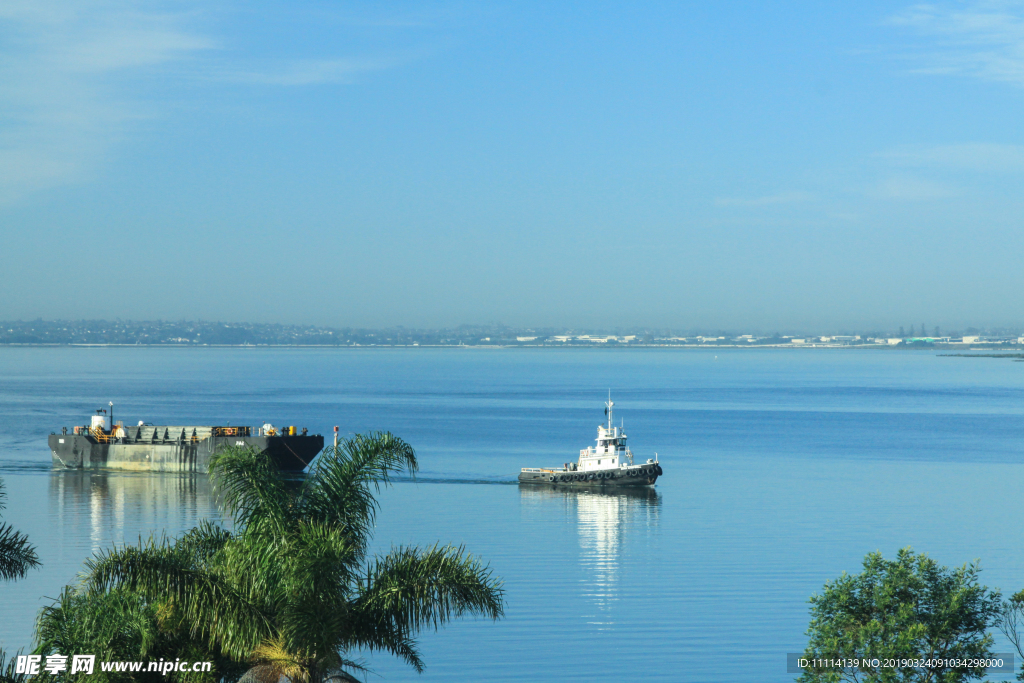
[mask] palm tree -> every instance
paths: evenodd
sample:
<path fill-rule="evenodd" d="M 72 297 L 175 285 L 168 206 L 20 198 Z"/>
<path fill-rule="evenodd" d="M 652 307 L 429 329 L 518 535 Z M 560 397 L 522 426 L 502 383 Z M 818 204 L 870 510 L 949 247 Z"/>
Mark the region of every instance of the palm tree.
<path fill-rule="evenodd" d="M 17 673 L 16 660 L 17 655 L 11 656 L 10 659 L 4 650 L 0 648 L 0 683 L 26 683 L 30 677 L 24 673 Z"/>
<path fill-rule="evenodd" d="M 29 569 L 41 566 L 34 548 L 28 541 L 27 536 L 14 530 L 9 524 L 0 523 L 0 580 L 12 580 L 24 577 Z M 0 683 L 20 683 L 28 678 L 23 674 L 17 674 L 14 657 L 8 658 L 6 652 L 0 647 Z M 2 478 L 0 480 L 0 511 L 6 509 L 4 503 L 6 495 Z"/>
<path fill-rule="evenodd" d="M 349 657 L 352 650 L 384 651 L 404 659 L 419 672 L 424 668 L 413 637 L 424 627 L 437 628 L 452 619 L 472 613 L 498 619 L 503 615 L 503 585 L 490 569 L 460 547 L 400 547 L 383 556 L 367 557 L 377 505 L 375 494 L 402 470 L 417 471 L 413 447 L 387 432 L 358 435 L 322 452 L 304 480 L 285 479 L 268 457 L 250 449 L 230 448 L 215 455 L 210 467 L 214 489 L 233 519 L 233 532 L 207 522 L 174 541 L 153 538 L 138 545 L 104 552 L 87 563 L 89 591 L 129 590 L 160 606 L 169 620 L 188 632 L 191 638 L 239 662 L 253 665 L 246 677 L 273 682 L 284 676 L 296 683 L 319 683 L 329 678 L 355 680 L 350 674 L 364 669 Z"/>
<path fill-rule="evenodd" d="M 27 536 L 14 530 L 9 524 L 0 523 L 0 580 L 10 580 L 24 577 L 29 569 L 41 566 L 34 548 L 28 541 Z M 2 479 L 0 479 L 0 511 L 6 509 L 4 503 L 6 496 Z"/>

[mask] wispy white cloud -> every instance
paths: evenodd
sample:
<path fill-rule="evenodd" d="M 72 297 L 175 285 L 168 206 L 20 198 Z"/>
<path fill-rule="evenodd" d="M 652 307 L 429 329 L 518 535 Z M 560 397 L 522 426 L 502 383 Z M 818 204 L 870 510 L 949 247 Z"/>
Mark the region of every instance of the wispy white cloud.
<path fill-rule="evenodd" d="M 304 59 L 266 65 L 254 66 L 250 68 L 233 68 L 213 71 L 216 78 L 236 82 L 256 85 L 299 86 L 337 83 L 342 84 L 354 82 L 359 74 L 389 68 L 397 64 L 396 60 L 349 59 Z"/>
<path fill-rule="evenodd" d="M 929 44 L 918 49 L 912 56 L 916 64 L 913 70 L 920 73 L 957 74 L 1024 85 L 1024 3 L 1017 0 L 974 0 L 969 2 L 915 5 L 889 19 L 888 23 L 910 29 L 929 39 Z"/>
<path fill-rule="evenodd" d="M 1024 171 L 1024 145 L 981 143 L 958 144 L 923 146 L 905 146 L 876 155 L 896 166 L 944 170 L 959 170 L 995 173 L 1012 173 Z"/>
<path fill-rule="evenodd" d="M 719 197 L 714 200 L 716 206 L 733 206 L 752 207 L 778 205 L 793 204 L 814 201 L 816 197 L 812 193 L 803 191 L 792 191 L 777 194 L 750 198 L 726 197 Z"/>
<path fill-rule="evenodd" d="M 217 35 L 214 6 L 162 0 L 146 4 L 125 0 L 5 0 L 0 3 L 0 205 L 45 188 L 85 177 L 109 156 L 114 144 L 131 133 L 133 123 L 165 115 L 167 104 L 140 95 L 149 88 L 165 97 L 167 79 L 196 83 L 232 82 L 260 87 L 295 87 L 351 83 L 361 74 L 397 66 L 422 56 L 410 54 L 380 58 L 311 57 L 303 59 L 252 57 Z"/>
<path fill-rule="evenodd" d="M 716 206 L 767 210 L 760 213 L 777 215 L 773 208 L 792 207 L 797 210 L 845 221 L 858 216 L 850 213 L 848 208 L 860 205 L 865 200 L 907 203 L 961 199 L 1017 183 L 1024 170 L 1024 145 L 988 143 L 958 143 L 933 145 L 903 145 L 865 155 L 841 169 L 817 168 L 813 173 L 808 172 L 789 184 L 810 186 L 809 190 L 790 191 L 761 196 L 738 197 L 720 196 L 713 199 Z"/>
<path fill-rule="evenodd" d="M 160 12 L 141 12 L 136 4 L 116 0 L 102 1 L 7 0 L 0 7 L 0 106 L 6 115 L 0 121 L 0 203 L 7 203 L 29 192 L 78 177 L 96 164 L 127 123 L 153 115 L 143 104 L 130 96 L 130 88 L 116 86 L 115 81 L 125 79 L 130 84 L 147 69 L 160 68 L 215 47 L 214 41 L 189 27 L 188 15 Z"/>
<path fill-rule="evenodd" d="M 893 176 L 883 180 L 867 190 L 867 196 L 874 199 L 878 199 L 915 202 L 947 199 L 957 196 L 961 193 L 955 188 L 945 184 L 912 176 Z"/>

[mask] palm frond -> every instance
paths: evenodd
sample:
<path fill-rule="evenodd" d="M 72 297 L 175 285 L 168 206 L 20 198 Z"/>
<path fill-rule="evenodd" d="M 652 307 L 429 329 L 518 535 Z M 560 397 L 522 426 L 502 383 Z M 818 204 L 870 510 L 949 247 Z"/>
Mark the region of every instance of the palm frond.
<path fill-rule="evenodd" d="M 175 547 L 177 551 L 192 557 L 192 562 L 201 563 L 208 561 L 232 539 L 232 533 L 216 524 L 204 519 L 200 521 L 199 525 L 190 530 L 177 540 Z"/>
<path fill-rule="evenodd" d="M 295 584 L 309 588 L 318 593 L 335 586 L 341 587 L 353 580 L 356 570 L 356 552 L 350 544 L 344 530 L 323 523 L 304 521 L 299 524 L 289 546 L 289 555 L 284 559 L 285 569 Z"/>
<path fill-rule="evenodd" d="M 385 651 L 401 659 L 411 666 L 420 674 L 424 671 L 425 665 L 417 649 L 415 639 L 398 627 L 395 623 L 386 620 L 373 621 L 371 617 L 362 614 L 353 616 L 349 622 L 344 641 L 345 648 L 359 648 L 369 651 Z"/>
<path fill-rule="evenodd" d="M 480 614 L 496 620 L 503 615 L 504 595 L 501 580 L 495 577 L 491 569 L 458 546 L 434 547 L 424 551 L 414 547 L 399 547 L 370 564 L 360 586 L 360 596 L 356 604 L 367 609 L 367 614 L 391 620 L 405 630 L 413 631 L 428 625 L 437 628 L 443 623 L 466 614 Z"/>
<path fill-rule="evenodd" d="M 282 533 L 287 524 L 289 495 L 284 482 L 276 465 L 270 457 L 252 448 L 229 447 L 215 453 L 211 458 L 209 469 L 214 492 L 223 502 L 225 507 L 240 528 Z"/>
<path fill-rule="evenodd" d="M 334 659 L 333 664 L 325 669 L 325 674 L 322 680 L 325 682 L 335 680 L 356 683 L 364 683 L 344 669 L 348 669 L 365 674 L 369 673 L 373 673 L 373 670 L 359 662 L 345 658 L 339 655 Z"/>
<path fill-rule="evenodd" d="M 415 451 L 407 442 L 387 432 L 375 432 L 343 440 L 338 446 L 326 448 L 315 461 L 300 491 L 297 504 L 303 518 L 338 526 L 344 530 L 353 547 L 361 551 L 365 548 L 377 512 L 377 502 L 374 496 L 382 486 L 389 485 L 392 475 L 404 471 L 414 473 L 418 468 Z"/>
<path fill-rule="evenodd" d="M 30 677 L 26 674 L 22 673 L 16 673 L 16 663 L 17 657 L 21 654 L 20 650 L 12 655 L 8 658 L 7 653 L 0 647 L 0 683 L 26 683 Z"/>
<path fill-rule="evenodd" d="M 0 580 L 10 580 L 24 577 L 29 569 L 40 566 L 39 559 L 34 547 L 28 542 L 27 536 L 14 530 L 11 525 L 0 523 Z M 3 479 L 0 477 L 0 512 L 6 508 L 5 502 L 7 496 Z"/>
<path fill-rule="evenodd" d="M 9 580 L 24 577 L 29 569 L 40 566 L 39 560 L 34 547 L 28 541 L 27 536 L 14 530 L 10 525 L 0 523 L 0 579 Z"/>
<path fill-rule="evenodd" d="M 232 583 L 238 587 L 240 593 L 268 614 L 276 614 L 284 600 L 283 592 L 287 579 L 283 558 L 289 557 L 288 540 L 271 540 L 254 534 L 234 538 L 208 566 L 207 571 L 219 575 L 230 576 Z"/>
<path fill-rule="evenodd" d="M 194 564 L 189 557 L 166 541 L 157 542 L 152 538 L 136 547 L 128 547 L 102 552 L 86 562 L 88 588 L 94 591 L 106 591 L 122 588 L 139 594 L 155 602 L 173 601 L 194 636 L 206 636 L 212 646 L 217 645 L 226 653 L 237 655 L 246 654 L 273 630 L 270 619 L 253 599 L 249 588 L 243 583 L 232 581 L 231 577 Z"/>
<path fill-rule="evenodd" d="M 81 592 L 70 586 L 65 588 L 55 601 L 41 610 L 36 627 L 37 654 L 80 652 L 95 654 L 101 659 L 116 660 L 149 657 L 160 635 L 156 618 L 156 610 L 141 596 L 118 590 L 100 593 Z"/>

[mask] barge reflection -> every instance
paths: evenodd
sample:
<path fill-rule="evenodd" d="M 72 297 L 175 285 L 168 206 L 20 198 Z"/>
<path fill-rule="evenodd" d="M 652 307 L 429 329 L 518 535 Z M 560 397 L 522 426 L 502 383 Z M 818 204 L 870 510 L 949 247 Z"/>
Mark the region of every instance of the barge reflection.
<path fill-rule="evenodd" d="M 188 474 L 121 472 L 99 470 L 63 470 L 55 469 L 49 478 L 49 501 L 51 517 L 57 523 L 56 534 L 67 537 L 66 545 L 80 545 L 85 537 L 92 553 L 107 548 L 112 544 L 133 543 L 150 533 L 191 528 L 199 519 L 208 518 L 219 521 L 221 517 L 216 507 L 209 479 L 206 475 Z"/>

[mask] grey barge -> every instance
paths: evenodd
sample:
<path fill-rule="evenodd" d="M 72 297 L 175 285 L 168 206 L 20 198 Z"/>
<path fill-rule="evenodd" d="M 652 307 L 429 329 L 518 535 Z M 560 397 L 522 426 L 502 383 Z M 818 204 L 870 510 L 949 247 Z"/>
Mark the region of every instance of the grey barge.
<path fill-rule="evenodd" d="M 522 484 L 532 484 L 576 487 L 625 488 L 652 486 L 663 473 L 657 455 L 641 464 L 634 463 L 634 456 L 626 444 L 627 437 L 623 429 L 612 426 L 612 411 L 614 404 L 609 397 L 605 410 L 608 420 L 607 425 L 599 425 L 596 446 L 581 450 L 578 462 L 565 464 L 561 467 L 537 468 L 522 468 L 517 480 Z"/>
<path fill-rule="evenodd" d="M 54 465 L 70 469 L 99 468 L 145 471 L 208 473 L 211 456 L 220 449 L 229 446 L 249 447 L 265 453 L 284 471 L 301 472 L 324 447 L 324 436 L 317 434 L 309 435 L 304 427 L 299 434 L 294 426 L 278 430 L 268 423 L 258 428 L 249 427 L 140 424 L 126 427 L 119 422 L 111 427 L 108 423 L 105 409 L 93 416 L 90 424 L 63 429 L 61 434 L 52 433 L 48 440 Z"/>

